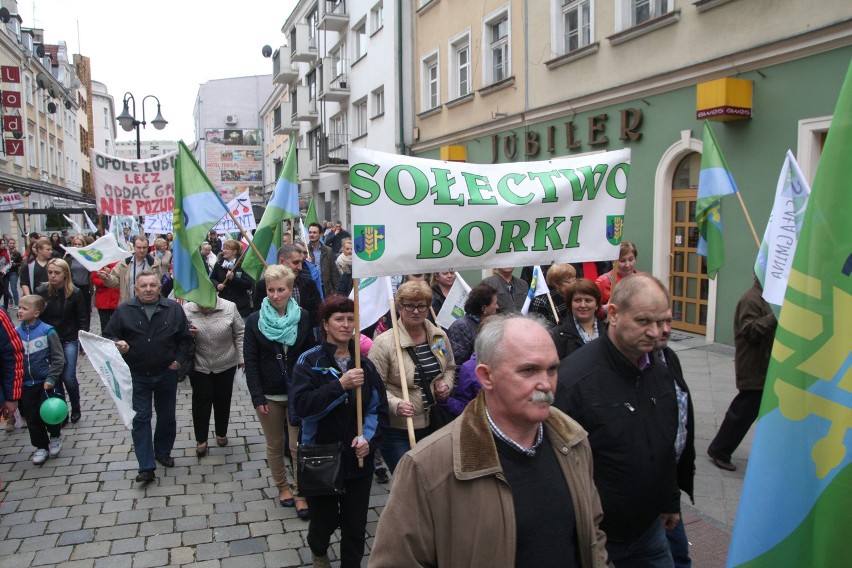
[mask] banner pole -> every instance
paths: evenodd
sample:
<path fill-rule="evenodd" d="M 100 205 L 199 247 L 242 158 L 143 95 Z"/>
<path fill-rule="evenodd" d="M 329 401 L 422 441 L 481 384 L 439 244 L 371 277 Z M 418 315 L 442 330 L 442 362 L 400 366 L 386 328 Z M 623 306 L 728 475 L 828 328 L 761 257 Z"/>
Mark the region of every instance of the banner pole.
<path fill-rule="evenodd" d="M 407 378 L 405 373 L 404 364 L 396 314 L 395 302 L 392 298 L 389 301 L 397 359 L 399 369 L 402 397 L 405 402 L 410 402 L 407 382 Z M 411 449 L 416 445 L 413 422 L 413 417 L 409 416 L 405 418 L 409 439 Z"/>
<path fill-rule="evenodd" d="M 755 241 L 757 248 L 760 249 L 761 243 L 759 239 L 749 214 L 747 210 L 744 202 L 739 191 L 735 191 L 742 209 L 751 232 Z"/>
<path fill-rule="evenodd" d="M 548 290 L 547 295 L 548 301 L 553 314 L 557 325 L 560 323 L 559 316 L 558 316 L 556 308 L 551 295 L 549 291 Z"/>
<path fill-rule="evenodd" d="M 253 250 L 263 264 L 265 268 L 268 268 L 268 265 L 266 261 L 265 256 L 260 254 L 260 253 L 254 244 L 252 239 L 248 236 L 246 232 L 242 226 L 230 210 L 230 208 L 226 208 L 229 216 L 234 222 L 242 235 L 247 241 L 252 250 Z"/>
<path fill-rule="evenodd" d="M 359 291 L 360 279 L 355 278 L 354 283 L 353 291 L 355 308 L 354 315 L 355 317 L 354 344 L 355 368 L 360 369 L 361 365 L 360 334 L 359 295 Z M 363 420 L 362 397 L 362 389 L 359 387 L 356 392 L 357 432 L 358 437 L 363 437 Z M 364 468 L 364 458 L 358 458 L 358 468 Z"/>

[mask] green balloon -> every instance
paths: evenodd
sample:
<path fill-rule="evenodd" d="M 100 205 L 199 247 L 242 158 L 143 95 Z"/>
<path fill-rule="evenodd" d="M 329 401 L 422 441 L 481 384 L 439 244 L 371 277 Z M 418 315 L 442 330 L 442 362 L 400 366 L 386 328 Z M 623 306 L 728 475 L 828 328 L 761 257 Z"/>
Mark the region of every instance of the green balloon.
<path fill-rule="evenodd" d="M 62 398 L 52 397 L 45 400 L 40 407 L 40 415 L 44 423 L 51 425 L 60 424 L 66 417 L 68 413 L 68 407 L 66 402 Z"/>

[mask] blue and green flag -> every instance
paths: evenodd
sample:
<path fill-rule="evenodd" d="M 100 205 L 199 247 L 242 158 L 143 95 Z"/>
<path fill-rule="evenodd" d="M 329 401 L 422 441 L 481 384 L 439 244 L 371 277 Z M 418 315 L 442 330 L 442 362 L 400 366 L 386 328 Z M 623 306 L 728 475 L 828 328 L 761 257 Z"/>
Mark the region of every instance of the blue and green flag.
<path fill-rule="evenodd" d="M 275 264 L 277 260 L 277 252 L 281 245 L 282 237 L 282 222 L 286 219 L 299 217 L 298 197 L 299 185 L 296 149 L 292 140 L 289 149 L 274 190 L 255 232 L 252 241 L 255 247 L 264 257 L 266 264 Z M 258 279 L 264 268 L 264 263 L 250 247 L 242 264 L 243 271 L 254 279 Z"/>
<path fill-rule="evenodd" d="M 850 64 L 827 137 L 806 210 L 781 312 L 750 458 L 727 560 L 727 567 L 824 567 L 849 566 L 852 559 L 852 523 L 849 510 L 852 499 L 852 312 L 852 233 L 847 225 L 852 217 L 852 162 L 848 153 L 852 145 L 852 68 Z"/>
<path fill-rule="evenodd" d="M 305 235 L 307 235 L 307 228 L 313 223 L 319 223 L 316 207 L 313 197 L 310 202 L 307 210 L 304 224 L 305 226 Z"/>
<path fill-rule="evenodd" d="M 216 307 L 217 290 L 210 280 L 199 249 L 209 232 L 228 212 L 227 206 L 200 167 L 182 140 L 179 144 L 178 156 L 175 168 L 175 205 L 173 217 L 173 230 L 174 234 L 173 249 L 174 291 L 175 297 L 194 302 L 203 307 Z"/>
<path fill-rule="evenodd" d="M 738 192 L 737 188 L 726 162 L 719 148 L 709 122 L 704 120 L 703 147 L 695 216 L 700 235 L 697 250 L 698 254 L 706 257 L 708 277 L 715 278 L 717 271 L 725 262 L 722 233 L 721 206 L 721 197 Z"/>

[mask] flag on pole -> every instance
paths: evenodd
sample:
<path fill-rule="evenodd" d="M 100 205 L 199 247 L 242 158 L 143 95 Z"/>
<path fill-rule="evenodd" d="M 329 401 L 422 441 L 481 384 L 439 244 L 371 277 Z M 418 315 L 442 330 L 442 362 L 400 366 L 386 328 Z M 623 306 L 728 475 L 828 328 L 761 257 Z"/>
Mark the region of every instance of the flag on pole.
<path fill-rule="evenodd" d="M 456 272 L 456 278 L 451 288 L 446 297 L 441 309 L 437 315 L 436 323 L 442 327 L 447 329 L 458 319 L 465 315 L 464 306 L 471 288 L 463 279 L 460 274 Z"/>
<path fill-rule="evenodd" d="M 359 312 L 359 323 L 362 330 L 371 326 L 389 311 L 389 302 L 393 297 L 391 282 L 390 277 L 368 277 L 357 280 L 359 288 L 359 305 L 355 307 Z M 354 288 L 349 295 L 349 299 L 354 299 Z"/>
<path fill-rule="evenodd" d="M 754 267 L 754 271 L 763 287 L 763 298 L 776 309 L 776 315 L 783 301 L 791 268 L 793 261 L 810 191 L 810 187 L 803 175 L 791 151 L 788 150 L 777 184 L 774 204 Z"/>
<path fill-rule="evenodd" d="M 718 270 L 725 263 L 722 233 L 721 206 L 721 197 L 736 193 L 737 188 L 726 162 L 719 148 L 709 122 L 704 120 L 703 147 L 695 216 L 700 235 L 697 250 L 698 254 L 706 257 L 708 277 L 714 279 Z"/>
<path fill-rule="evenodd" d="M 524 315 L 527 315 L 533 298 L 542 295 L 549 294 L 549 288 L 540 266 L 536 265 L 534 268 L 532 277 L 526 299 L 520 313 Z"/>
<path fill-rule="evenodd" d="M 217 296 L 216 288 L 210 280 L 199 248 L 212 227 L 218 223 L 227 208 L 219 193 L 213 186 L 183 142 L 180 141 L 175 170 L 175 206 L 173 220 L 174 236 L 173 247 L 174 291 L 175 297 L 194 302 L 203 307 L 215 307 Z"/>
<path fill-rule="evenodd" d="M 63 214 L 63 216 L 69 223 L 76 232 L 76 234 L 81 235 L 83 234 L 83 232 L 80 225 L 68 216 Z"/>
<path fill-rule="evenodd" d="M 277 250 L 281 247 L 282 223 L 285 219 L 299 217 L 298 196 L 299 188 L 297 159 L 295 145 L 292 140 L 273 193 L 255 232 L 252 240 L 256 248 L 265 258 L 268 264 L 275 264 L 277 260 Z M 257 281 L 264 268 L 264 264 L 250 248 L 242 264 L 243 271 Z"/>
<path fill-rule="evenodd" d="M 98 232 L 98 228 L 93 222 L 85 211 L 83 213 L 85 217 L 86 222 L 92 234 L 97 234 Z"/>
<path fill-rule="evenodd" d="M 313 197 L 309 204 L 304 223 L 305 228 L 308 227 L 310 224 L 315 223 L 319 224 L 319 220 L 318 217 L 315 203 Z M 305 230 L 305 236 L 307 236 L 307 230 Z"/>
<path fill-rule="evenodd" d="M 118 245 L 125 250 L 129 250 L 129 245 L 124 236 L 123 231 L 123 227 L 121 223 L 121 216 L 111 216 L 108 232 L 114 236 Z"/>
<path fill-rule="evenodd" d="M 79 248 L 61 245 L 64 250 L 89 271 L 95 271 L 114 262 L 125 259 L 128 255 L 128 251 L 119 247 L 114 235 L 108 234 L 96 240 L 92 244 Z"/>
<path fill-rule="evenodd" d="M 852 147 L 852 68 L 850 64 L 832 120 L 807 207 L 777 329 L 752 448 L 728 555 L 727 567 L 821 567 L 848 566 L 852 557 L 849 508 L 852 499 L 852 327 L 852 233 L 848 226 L 852 213 L 849 191 L 852 169 L 848 148 Z"/>
<path fill-rule="evenodd" d="M 84 331 L 79 331 L 79 338 L 80 344 L 85 350 L 87 357 L 101 379 L 103 384 L 116 406 L 116 411 L 127 429 L 132 429 L 132 421 L 136 414 L 132 406 L 132 380 L 130 370 L 113 341 Z"/>

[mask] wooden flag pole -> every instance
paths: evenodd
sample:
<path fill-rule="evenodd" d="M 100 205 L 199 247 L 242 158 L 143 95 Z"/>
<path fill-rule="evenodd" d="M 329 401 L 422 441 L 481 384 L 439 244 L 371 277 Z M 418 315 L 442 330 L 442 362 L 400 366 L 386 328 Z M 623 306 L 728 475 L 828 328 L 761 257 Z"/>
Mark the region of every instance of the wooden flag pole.
<path fill-rule="evenodd" d="M 548 301 L 555 319 L 557 325 L 560 323 L 559 317 L 552 298 L 552 297 L 549 290 L 547 294 Z"/>
<path fill-rule="evenodd" d="M 390 298 L 389 303 L 392 322 L 394 339 L 399 370 L 400 380 L 402 393 L 402 397 L 405 402 L 409 402 L 409 395 L 407 382 L 407 378 L 405 372 L 400 337 L 396 315 L 395 301 Z M 416 445 L 416 441 L 414 432 L 413 417 L 409 416 L 405 418 L 409 439 L 411 449 Z"/>
<path fill-rule="evenodd" d="M 746 219 L 751 232 L 755 241 L 757 247 L 760 248 L 761 244 L 749 214 L 739 191 L 736 191 L 736 194 Z"/>
<path fill-rule="evenodd" d="M 249 245 L 258 257 L 263 264 L 265 268 L 268 268 L 268 264 L 266 263 L 265 256 L 260 253 L 254 244 L 252 239 L 248 236 L 246 232 L 242 226 L 230 210 L 229 208 L 226 208 L 229 216 L 234 222 L 238 228 L 243 237 L 248 241 Z"/>
<path fill-rule="evenodd" d="M 433 322 L 437 324 L 437 320 L 438 318 L 436 313 L 435 312 L 434 307 L 430 305 L 429 309 L 433 319 Z"/>
<path fill-rule="evenodd" d="M 360 279 L 355 278 L 353 288 L 355 311 L 354 349 L 355 355 L 355 368 L 360 369 L 361 365 L 360 336 L 359 296 L 359 289 Z M 359 387 L 356 392 L 357 430 L 358 437 L 363 437 L 363 420 L 362 397 L 362 389 Z M 364 458 L 358 458 L 358 464 L 359 468 L 364 468 Z"/>

